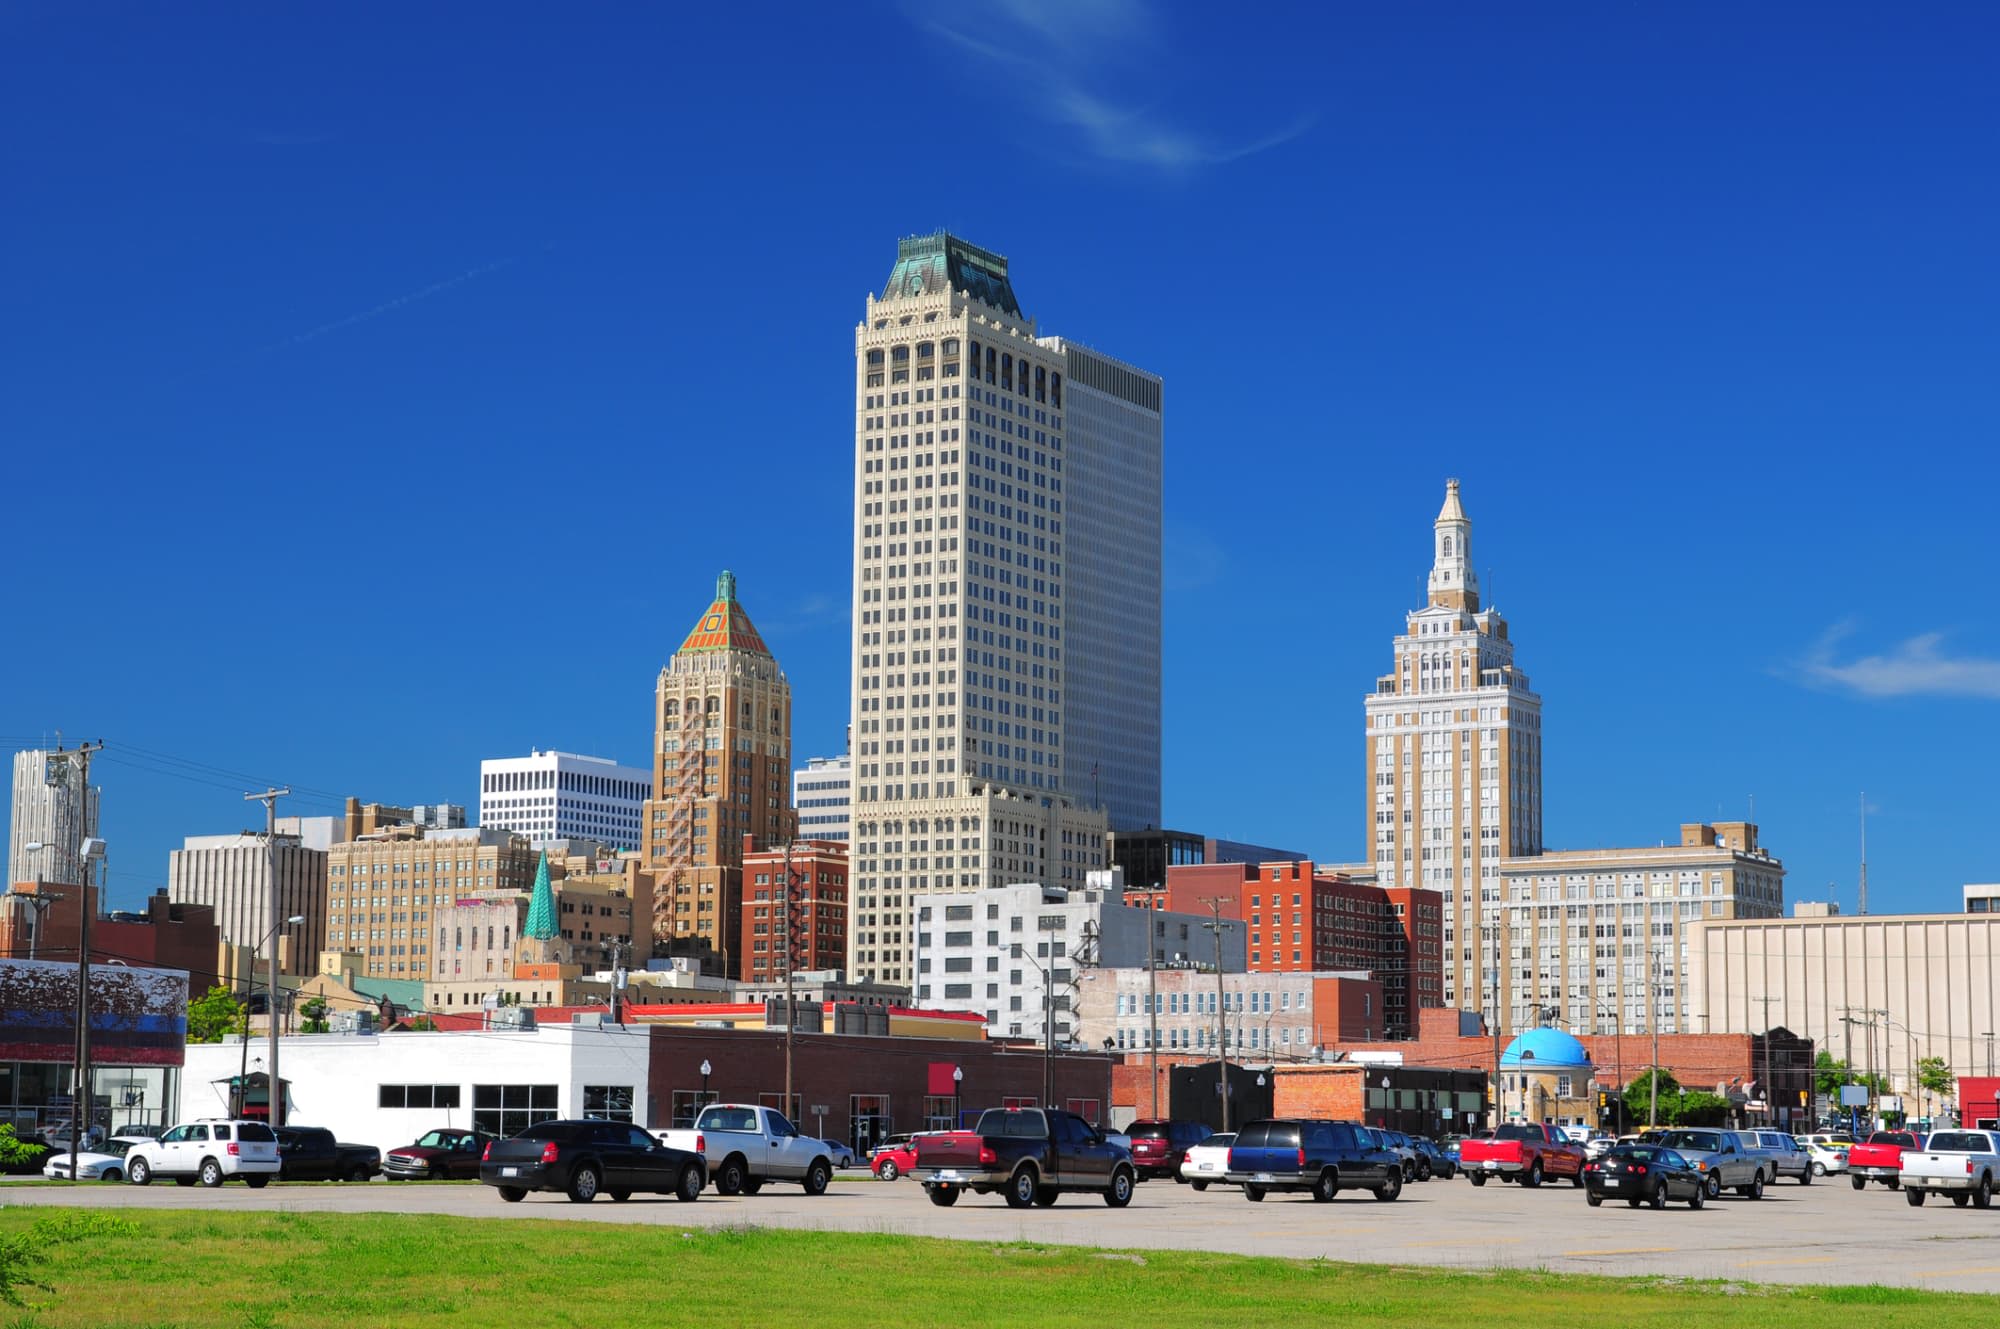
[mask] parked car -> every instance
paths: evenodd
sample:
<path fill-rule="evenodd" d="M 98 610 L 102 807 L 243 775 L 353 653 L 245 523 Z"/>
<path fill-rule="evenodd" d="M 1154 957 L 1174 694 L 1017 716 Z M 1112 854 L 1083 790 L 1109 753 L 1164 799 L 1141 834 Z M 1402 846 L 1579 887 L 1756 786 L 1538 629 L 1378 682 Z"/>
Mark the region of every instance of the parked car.
<path fill-rule="evenodd" d="M 1902 1155 L 1905 1150 L 1922 1148 L 1922 1136 L 1906 1131 L 1877 1131 L 1864 1143 L 1853 1145 L 1848 1152 L 1848 1172 L 1853 1189 L 1862 1191 L 1870 1180 L 1879 1182 L 1892 1190 L 1900 1189 Z"/>
<path fill-rule="evenodd" d="M 1396 1154 L 1401 1163 L 1405 1183 L 1418 1180 L 1420 1155 L 1410 1137 L 1403 1132 L 1379 1128 L 1370 1128 L 1381 1146 Z"/>
<path fill-rule="evenodd" d="M 1904 1149 L 1901 1164 L 1901 1186 L 1911 1207 L 1921 1207 L 1929 1194 L 1948 1194 L 1957 1207 L 1990 1208 L 1995 1187 L 2000 1185 L 2000 1155 L 1993 1132 L 1956 1130 L 1935 1132 L 1920 1149 Z"/>
<path fill-rule="evenodd" d="M 1309 1191 L 1317 1202 L 1331 1201 L 1342 1188 L 1368 1189 L 1383 1202 L 1397 1200 L 1403 1185 L 1402 1159 L 1393 1151 L 1379 1146 L 1368 1129 L 1353 1123 L 1308 1119 L 1266 1119 L 1246 1124 L 1232 1143 L 1226 1180 L 1241 1186 L 1246 1199 L 1260 1202 L 1270 1191 Z"/>
<path fill-rule="evenodd" d="M 834 1167 L 846 1169 L 855 1167 L 858 1162 L 851 1147 L 842 1142 L 829 1139 L 820 1139 L 820 1143 Z"/>
<path fill-rule="evenodd" d="M 1744 1198 L 1761 1199 L 1766 1185 L 1773 1177 L 1772 1164 L 1768 1156 L 1745 1133 L 1711 1128 L 1667 1128 L 1646 1132 L 1643 1137 L 1645 1142 L 1674 1150 L 1704 1175 L 1709 1198 L 1718 1198 L 1724 1189 L 1733 1188 Z"/>
<path fill-rule="evenodd" d="M 1603 1157 L 1616 1147 L 1620 1141 L 1607 1133 L 1599 1133 L 1592 1136 L 1584 1145 L 1586 1161 Z"/>
<path fill-rule="evenodd" d="M 1793 1138 L 1809 1155 L 1815 1177 L 1844 1172 L 1847 1166 L 1847 1150 L 1843 1147 L 1836 1147 L 1822 1142 L 1824 1137 L 1810 1136 L 1799 1136 Z"/>
<path fill-rule="evenodd" d="M 1234 1132 L 1209 1135 L 1198 1143 L 1190 1146 L 1184 1152 L 1179 1173 L 1180 1179 L 1190 1184 L 1195 1191 L 1204 1191 L 1210 1184 L 1224 1181 L 1228 1168 L 1229 1149 L 1236 1137 Z"/>
<path fill-rule="evenodd" d="M 917 1141 L 920 1137 L 916 1135 L 891 1136 L 875 1150 L 870 1162 L 870 1171 L 881 1180 L 892 1181 L 909 1172 L 916 1164 Z"/>
<path fill-rule="evenodd" d="M 1410 1138 L 1419 1156 L 1417 1180 L 1424 1182 L 1434 1177 L 1453 1179 L 1458 1169 L 1453 1158 L 1435 1141 L 1427 1137 L 1418 1136 Z"/>
<path fill-rule="evenodd" d="M 1803 1185 L 1810 1185 L 1817 1175 L 1810 1152 L 1800 1146 L 1789 1134 L 1779 1131 L 1758 1130 L 1743 1133 L 1756 1147 L 1764 1152 L 1772 1165 L 1771 1182 L 1790 1176 Z"/>
<path fill-rule="evenodd" d="M 381 1171 L 381 1153 L 375 1146 L 337 1142 L 331 1131 L 324 1128 L 283 1126 L 275 1128 L 280 1158 L 280 1179 L 366 1182 Z"/>
<path fill-rule="evenodd" d="M 125 1177 L 125 1155 L 134 1145 L 147 1142 L 150 1137 L 136 1136 L 114 1136 L 98 1149 L 79 1153 L 75 1159 L 75 1175 L 78 1180 L 120 1181 Z M 53 1179 L 69 1179 L 71 1175 L 71 1155 L 65 1151 L 51 1154 L 43 1169 L 43 1176 Z"/>
<path fill-rule="evenodd" d="M 1205 1125 L 1193 1121 L 1141 1120 L 1132 1123 L 1126 1131 L 1134 1167 L 1140 1179 L 1171 1178 L 1179 1182 L 1181 1163 L 1188 1148 L 1205 1140 L 1214 1133 Z"/>
<path fill-rule="evenodd" d="M 1503 1181 L 1518 1181 L 1528 1188 L 1538 1187 L 1544 1179 L 1567 1177 L 1577 1186 L 1583 1185 L 1583 1150 L 1562 1138 L 1558 1129 L 1550 1124 L 1506 1124 L 1496 1128 L 1490 1137 L 1466 1141 L 1461 1148 L 1461 1163 L 1475 1187 L 1483 1186 L 1489 1177 L 1498 1177 Z"/>
<path fill-rule="evenodd" d="M 1600 1206 L 1606 1198 L 1623 1198 L 1631 1208 L 1647 1204 L 1656 1209 L 1664 1208 L 1669 1200 L 1685 1200 L 1694 1210 L 1703 1208 L 1708 1197 L 1707 1175 L 1672 1148 L 1649 1144 L 1626 1144 L 1617 1146 L 1599 1158 L 1587 1161 L 1584 1166 L 1586 1201 L 1592 1207 Z"/>
<path fill-rule="evenodd" d="M 1060 1110 L 1028 1109 L 990 1109 L 982 1113 L 973 1130 L 927 1134 L 917 1139 L 917 1158 L 913 1173 L 935 1205 L 950 1207 L 967 1190 L 982 1194 L 1000 1191 L 1010 1207 L 1050 1206 L 1064 1190 L 1098 1191 L 1112 1208 L 1128 1205 L 1138 1178 L 1128 1151 L 1107 1141 L 1101 1131 L 1082 1118 Z"/>
<path fill-rule="evenodd" d="M 125 1154 L 125 1176 L 134 1185 L 147 1185 L 156 1176 L 169 1177 L 181 1185 L 192 1185 L 197 1180 L 206 1187 L 218 1187 L 231 1177 L 240 1177 L 250 1188 L 262 1188 L 281 1168 L 276 1136 L 264 1122 L 229 1119 L 203 1119 L 173 1127 L 157 1139 L 135 1143 Z"/>
<path fill-rule="evenodd" d="M 504 1202 L 517 1203 L 531 1190 L 563 1192 L 574 1202 L 591 1202 L 601 1191 L 622 1202 L 637 1192 L 671 1194 L 685 1203 L 698 1199 L 707 1181 L 706 1163 L 700 1153 L 665 1145 L 636 1125 L 595 1119 L 557 1120 L 538 1122 L 513 1137 L 488 1143 L 483 1151 L 479 1180 L 496 1188 Z"/>
<path fill-rule="evenodd" d="M 427 1132 L 412 1144 L 392 1149 L 383 1159 L 382 1172 L 391 1180 L 422 1179 L 478 1179 L 484 1147 L 499 1137 L 484 1131 L 445 1128 Z"/>
<path fill-rule="evenodd" d="M 831 1181 L 833 1164 L 823 1141 L 802 1135 L 780 1112 L 757 1104 L 712 1104 L 702 1109 L 694 1128 L 663 1132 L 661 1141 L 671 1147 L 703 1155 L 719 1195 L 755 1195 L 768 1180 L 798 1181 L 808 1195 L 823 1195 Z"/>

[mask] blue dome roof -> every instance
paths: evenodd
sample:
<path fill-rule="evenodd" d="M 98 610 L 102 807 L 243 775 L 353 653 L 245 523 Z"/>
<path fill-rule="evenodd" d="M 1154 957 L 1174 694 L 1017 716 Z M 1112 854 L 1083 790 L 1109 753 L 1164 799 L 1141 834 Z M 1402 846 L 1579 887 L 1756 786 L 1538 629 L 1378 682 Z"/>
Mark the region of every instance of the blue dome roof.
<path fill-rule="evenodd" d="M 1591 1065 L 1591 1059 L 1579 1040 L 1562 1030 L 1551 1027 L 1537 1027 L 1523 1032 L 1508 1045 L 1501 1057 L 1501 1066 L 1528 1069 L 1542 1067 L 1586 1067 Z"/>

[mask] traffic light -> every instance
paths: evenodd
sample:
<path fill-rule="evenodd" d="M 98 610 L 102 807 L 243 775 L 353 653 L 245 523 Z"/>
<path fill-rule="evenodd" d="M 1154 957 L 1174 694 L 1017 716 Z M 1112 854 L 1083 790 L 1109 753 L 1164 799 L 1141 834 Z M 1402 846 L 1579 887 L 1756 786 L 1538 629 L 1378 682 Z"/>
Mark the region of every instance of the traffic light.
<path fill-rule="evenodd" d="M 1802 1089 L 1798 1091 L 1799 1105 L 1802 1108 L 1809 1107 L 1809 1091 Z"/>
<path fill-rule="evenodd" d="M 1600 1090 L 1598 1094 L 1598 1108 L 1602 1111 L 1609 1107 L 1609 1097 L 1607 1091 Z"/>

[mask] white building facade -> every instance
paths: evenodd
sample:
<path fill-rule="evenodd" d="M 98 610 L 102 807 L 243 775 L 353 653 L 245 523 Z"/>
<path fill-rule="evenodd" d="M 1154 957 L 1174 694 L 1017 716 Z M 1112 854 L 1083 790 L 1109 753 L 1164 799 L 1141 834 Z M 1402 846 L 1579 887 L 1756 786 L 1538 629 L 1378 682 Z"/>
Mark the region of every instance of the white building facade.
<path fill-rule="evenodd" d="M 526 757 L 482 760 L 480 782 L 480 827 L 515 831 L 538 844 L 561 839 L 591 840 L 616 849 L 639 850 L 643 805 L 651 795 L 651 771 L 626 767 L 607 759 L 553 751 L 535 751 Z"/>
<path fill-rule="evenodd" d="M 846 841 L 850 839 L 853 765 L 851 754 L 833 758 L 811 758 L 805 767 L 792 772 L 792 803 L 797 816 L 798 838 Z"/>
<path fill-rule="evenodd" d="M 1075 1007 L 1078 974 L 1088 969 L 1144 967 L 1150 936 L 1153 952 L 1164 964 L 1182 956 L 1211 961 L 1215 944 L 1208 917 L 1126 906 L 1122 900 L 1122 873 L 1097 871 L 1086 888 L 1067 890 L 1029 883 L 965 892 L 923 894 L 914 897 L 915 1002 L 925 1008 L 979 1013 L 986 1017 L 989 1037 L 1045 1041 L 1051 1032 L 1058 1047 L 1075 1041 L 1078 1035 Z M 1224 972 L 1243 972 L 1247 951 L 1243 928 L 1225 923 L 1221 952 Z"/>
<path fill-rule="evenodd" d="M 18 751 L 13 759 L 8 872 L 8 884 L 36 882 L 82 884 L 86 871 L 77 853 L 83 839 L 98 836 L 101 788 L 85 788 L 82 763 L 61 753 L 41 750 Z M 42 846 L 30 851 L 30 844 Z"/>

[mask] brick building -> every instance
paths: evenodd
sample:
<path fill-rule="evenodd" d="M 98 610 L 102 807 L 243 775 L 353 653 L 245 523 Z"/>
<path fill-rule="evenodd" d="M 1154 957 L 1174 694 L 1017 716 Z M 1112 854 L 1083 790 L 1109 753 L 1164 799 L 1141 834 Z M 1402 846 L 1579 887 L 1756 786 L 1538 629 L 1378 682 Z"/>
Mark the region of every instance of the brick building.
<path fill-rule="evenodd" d="M 1415 1011 L 1442 1003 L 1442 896 L 1422 888 L 1382 888 L 1316 869 L 1310 861 L 1289 862 L 1200 864 L 1168 867 L 1165 889 L 1148 894 L 1148 903 L 1182 913 L 1206 913 L 1219 903 L 1223 917 L 1238 920 L 1247 931 L 1248 967 L 1252 972 L 1366 971 L 1381 983 L 1384 1015 L 1380 1025 L 1387 1037 L 1406 1037 L 1415 1026 Z"/>
<path fill-rule="evenodd" d="M 163 889 L 148 897 L 142 910 L 94 914 L 91 926 L 91 958 L 94 966 L 112 963 L 185 970 L 197 995 L 216 982 L 220 936 L 212 907 L 169 900 Z M 35 947 L 35 959 L 76 963 L 82 915 L 82 887 L 49 883 L 31 883 L 15 887 L 16 896 L 51 896 L 57 901 L 44 910 Z M 29 908 L 14 902 L 0 913 L 0 956 L 28 958 Z M 102 887 L 89 887 L 91 906 L 99 905 Z"/>
<path fill-rule="evenodd" d="M 790 865 L 796 897 L 792 928 L 791 967 L 794 973 L 839 969 L 845 965 L 848 928 L 848 855 L 846 842 L 833 840 L 798 840 L 791 844 Z M 756 983 L 782 980 L 785 970 L 787 848 L 781 844 L 758 850 L 753 836 L 745 835 L 742 847 L 743 898 L 736 971 L 743 981 Z"/>

